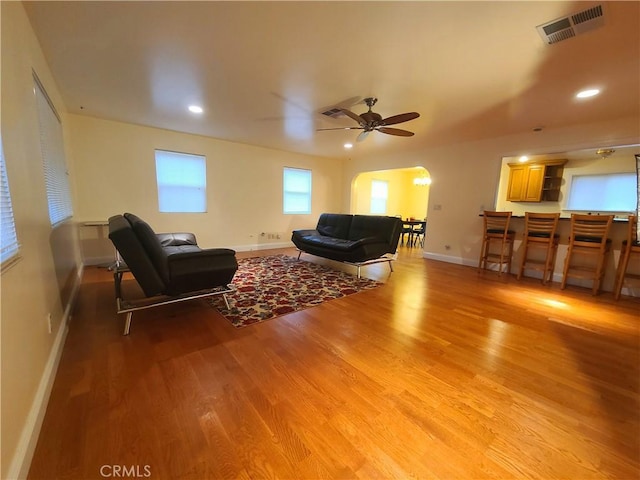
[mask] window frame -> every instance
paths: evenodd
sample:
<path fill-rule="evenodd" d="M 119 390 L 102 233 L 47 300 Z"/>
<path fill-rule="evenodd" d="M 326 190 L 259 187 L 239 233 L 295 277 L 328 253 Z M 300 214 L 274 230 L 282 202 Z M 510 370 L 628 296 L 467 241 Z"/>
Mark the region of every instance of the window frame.
<path fill-rule="evenodd" d="M 205 155 L 167 150 L 156 148 L 154 152 L 155 173 L 158 207 L 159 213 L 207 213 L 208 208 L 207 193 L 207 161 Z M 201 175 L 191 177 L 185 176 L 180 178 L 182 182 L 169 183 L 165 181 L 161 181 L 161 177 L 173 175 L 172 169 L 178 169 L 184 174 L 190 170 Z M 175 165 L 179 161 L 197 161 L 199 164 L 190 169 L 182 165 Z M 174 164 L 170 166 L 161 166 L 172 158 Z M 182 193 L 176 194 L 175 189 L 182 189 Z M 190 194 L 190 198 L 185 197 L 185 193 Z M 190 200 L 198 201 L 190 204 Z M 174 188 L 173 194 L 169 191 Z M 200 180 L 199 182 L 192 180 Z"/>
<path fill-rule="evenodd" d="M 311 169 L 307 169 L 295 167 L 285 167 L 283 169 L 283 186 L 282 190 L 283 194 L 283 214 L 288 215 L 298 215 L 311 214 L 312 210 L 312 197 L 313 173 Z M 294 174 L 292 173 L 299 175 L 303 173 L 306 178 L 306 188 L 299 190 L 291 189 L 291 184 L 294 179 L 287 179 L 288 173 Z M 304 210 L 298 209 L 294 210 L 290 208 L 293 203 L 304 203 L 306 208 Z M 292 196 L 297 197 L 298 199 L 302 198 L 302 201 L 288 203 L 287 199 L 291 199 Z"/>

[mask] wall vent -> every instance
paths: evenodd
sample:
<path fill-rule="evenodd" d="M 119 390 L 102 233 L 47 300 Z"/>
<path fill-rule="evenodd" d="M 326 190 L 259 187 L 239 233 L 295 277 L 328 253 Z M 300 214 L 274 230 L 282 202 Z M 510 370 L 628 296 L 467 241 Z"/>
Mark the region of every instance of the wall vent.
<path fill-rule="evenodd" d="M 536 27 L 538 32 L 545 43 L 552 44 L 571 38 L 604 25 L 604 14 L 603 5 L 598 5 L 586 10 L 554 20 Z"/>

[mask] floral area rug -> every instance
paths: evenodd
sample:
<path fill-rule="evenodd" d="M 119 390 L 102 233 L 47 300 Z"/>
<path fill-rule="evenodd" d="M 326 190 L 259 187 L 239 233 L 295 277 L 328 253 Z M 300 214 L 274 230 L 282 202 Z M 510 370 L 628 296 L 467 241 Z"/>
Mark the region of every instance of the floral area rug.
<path fill-rule="evenodd" d="M 317 305 L 323 302 L 353 294 L 380 286 L 381 282 L 353 275 L 292 257 L 284 255 L 274 255 L 263 257 L 238 259 L 239 268 L 232 282 L 236 291 L 227 295 L 231 309 L 227 309 L 224 300 L 221 296 L 209 298 L 208 302 L 236 327 L 242 327 Z"/>

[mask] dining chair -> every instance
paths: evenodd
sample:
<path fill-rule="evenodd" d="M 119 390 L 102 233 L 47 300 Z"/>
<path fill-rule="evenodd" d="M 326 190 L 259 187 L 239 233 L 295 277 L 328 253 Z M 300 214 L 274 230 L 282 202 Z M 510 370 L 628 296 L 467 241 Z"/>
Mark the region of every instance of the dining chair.
<path fill-rule="evenodd" d="M 413 230 L 413 225 L 404 223 L 401 232 L 401 243 L 404 245 L 411 245 L 413 238 L 412 240 Z M 407 237 L 409 238 L 405 241 L 406 236 Z"/>
<path fill-rule="evenodd" d="M 559 236 L 556 232 L 558 227 L 560 213 L 545 213 L 525 212 L 525 223 L 524 236 L 522 250 L 522 258 L 516 279 L 520 280 L 526 269 L 542 270 L 542 283 L 545 284 L 552 280 L 555 264 L 559 241 Z M 534 250 L 543 251 L 544 255 L 544 259 L 531 258 L 530 255 Z"/>
<path fill-rule="evenodd" d="M 413 237 L 412 246 L 415 244 L 419 244 L 422 247 L 424 247 L 425 236 L 426 232 L 426 221 L 424 221 L 413 227 L 412 234 Z"/>
<path fill-rule="evenodd" d="M 593 280 L 592 294 L 596 295 L 599 290 L 604 276 L 607 258 L 611 248 L 611 241 L 608 237 L 613 219 L 613 215 L 599 215 L 571 214 L 571 227 L 567 254 L 565 259 L 561 289 L 565 288 L 569 277 Z M 573 261 L 577 258 L 584 257 L 581 262 Z"/>

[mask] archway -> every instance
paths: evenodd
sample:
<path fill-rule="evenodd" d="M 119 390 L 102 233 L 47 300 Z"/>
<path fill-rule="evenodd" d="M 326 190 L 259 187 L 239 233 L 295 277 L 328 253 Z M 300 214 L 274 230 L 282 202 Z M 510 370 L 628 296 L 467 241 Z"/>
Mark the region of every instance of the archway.
<path fill-rule="evenodd" d="M 431 181 L 430 173 L 423 167 L 412 167 L 387 170 L 364 172 L 357 175 L 352 182 L 351 189 L 351 212 L 355 214 L 382 214 L 392 216 L 399 216 L 404 219 L 412 218 L 417 219 L 426 219 L 428 210 L 428 203 Z"/>

